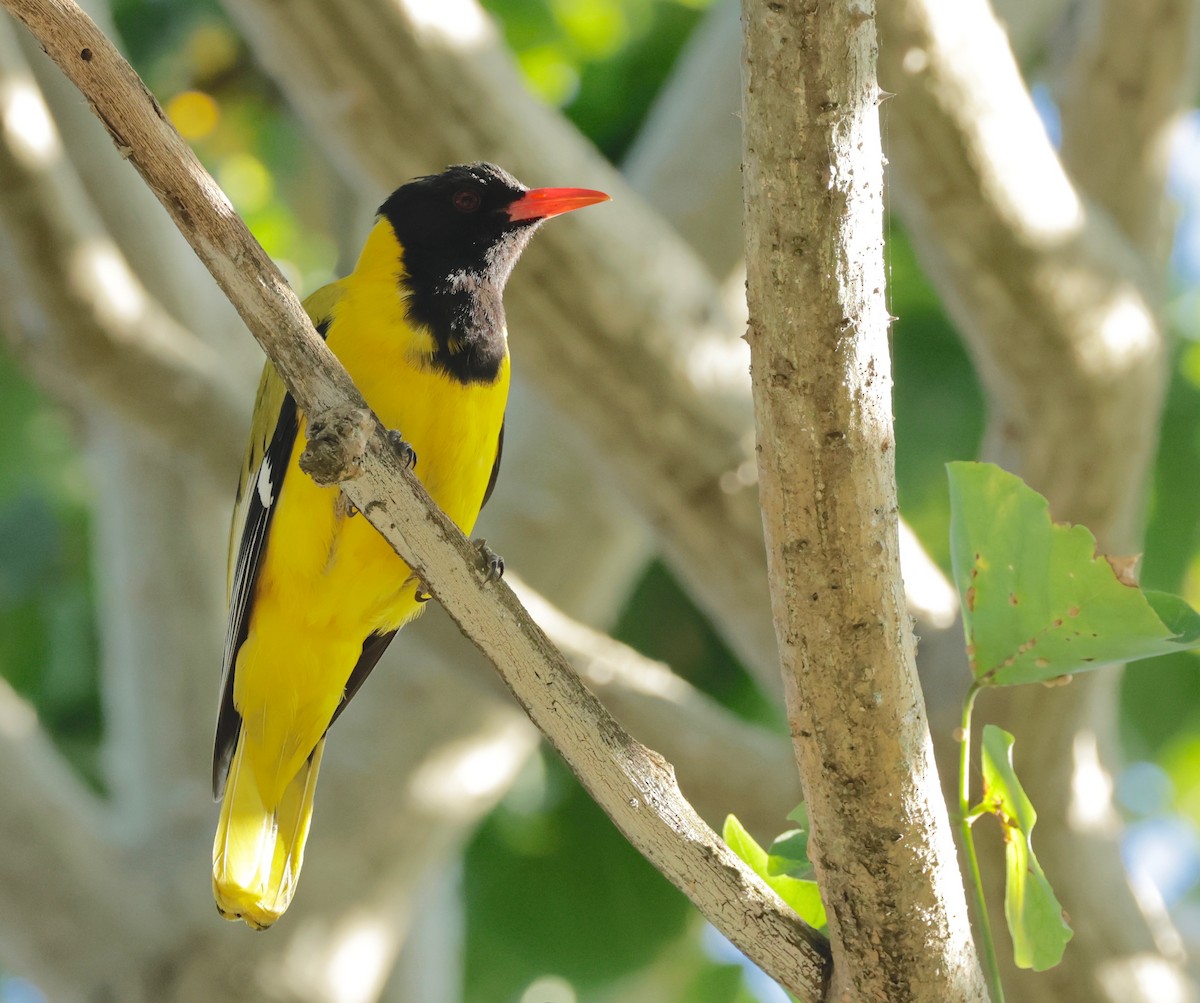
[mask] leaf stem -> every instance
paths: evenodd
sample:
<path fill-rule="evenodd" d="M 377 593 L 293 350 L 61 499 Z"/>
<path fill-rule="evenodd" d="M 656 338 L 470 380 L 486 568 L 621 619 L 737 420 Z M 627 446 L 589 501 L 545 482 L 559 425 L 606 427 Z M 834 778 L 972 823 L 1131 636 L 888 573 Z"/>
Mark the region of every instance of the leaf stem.
<path fill-rule="evenodd" d="M 992 1003 L 1004 1003 L 1004 995 L 995 948 L 973 836 L 970 796 L 971 720 L 974 702 L 983 686 L 977 682 L 972 684 L 964 700 L 962 717 L 959 776 L 959 825 L 965 849 L 975 899 L 979 937 L 982 943 L 984 967 Z"/>

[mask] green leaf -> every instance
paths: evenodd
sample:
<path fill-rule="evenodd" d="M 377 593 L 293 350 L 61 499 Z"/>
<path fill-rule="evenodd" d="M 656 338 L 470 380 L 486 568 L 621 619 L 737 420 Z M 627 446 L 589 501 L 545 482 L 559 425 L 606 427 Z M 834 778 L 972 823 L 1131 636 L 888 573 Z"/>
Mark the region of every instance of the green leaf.
<path fill-rule="evenodd" d="M 1062 909 L 1032 849 L 1031 835 L 1037 816 L 1013 769 L 1012 758 L 1013 736 L 997 726 L 986 725 L 983 732 L 981 752 L 985 808 L 999 819 L 1004 831 L 1006 864 L 1005 913 L 1014 948 L 1014 960 L 1018 967 L 1042 971 L 1057 965 L 1073 932 L 1065 920 Z"/>
<path fill-rule="evenodd" d="M 811 879 L 812 866 L 807 857 L 808 832 L 800 829 L 793 829 L 783 833 L 773 841 L 768 851 L 768 873 L 772 875 L 786 875 L 800 879 Z"/>
<path fill-rule="evenodd" d="M 798 823 L 798 828 L 784 832 L 773 841 L 768 851 L 768 873 L 773 876 L 778 875 L 786 875 L 794 878 L 811 880 L 812 866 L 807 853 L 809 826 L 805 804 L 801 803 L 787 818 Z"/>
<path fill-rule="evenodd" d="M 1180 597 L 1172 594 L 1149 590 L 1143 590 L 1143 595 L 1162 622 L 1175 636 L 1174 640 L 1177 645 L 1194 646 L 1200 641 L 1200 614 Z"/>
<path fill-rule="evenodd" d="M 826 918 L 816 882 L 798 879 L 784 874 L 771 874 L 768 865 L 768 854 L 754 839 L 733 814 L 726 817 L 722 836 L 729 847 L 787 904 L 803 919 L 813 927 L 819 929 L 825 926 Z"/>
<path fill-rule="evenodd" d="M 971 669 L 977 680 L 990 685 L 1009 685 L 1048 680 L 1113 663 L 1161 655 L 1200 645 L 1200 615 L 1180 598 L 1163 593 L 1146 593 L 1119 580 L 1107 558 L 1097 554 L 1094 536 L 1084 527 L 1052 523 L 1047 501 L 1016 477 L 991 464 L 949 463 L 952 565 L 962 604 Z"/>

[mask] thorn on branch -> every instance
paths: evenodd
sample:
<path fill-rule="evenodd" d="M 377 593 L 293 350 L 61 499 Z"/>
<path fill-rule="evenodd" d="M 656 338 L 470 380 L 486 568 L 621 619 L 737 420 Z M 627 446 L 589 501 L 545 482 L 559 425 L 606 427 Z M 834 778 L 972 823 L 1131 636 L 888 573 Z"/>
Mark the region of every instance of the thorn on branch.
<path fill-rule="evenodd" d="M 375 425 L 375 420 L 369 411 L 350 406 L 341 406 L 327 410 L 311 420 L 308 425 L 308 437 L 306 447 L 299 460 L 300 468 L 322 486 L 353 479 L 361 473 L 361 460 Z"/>

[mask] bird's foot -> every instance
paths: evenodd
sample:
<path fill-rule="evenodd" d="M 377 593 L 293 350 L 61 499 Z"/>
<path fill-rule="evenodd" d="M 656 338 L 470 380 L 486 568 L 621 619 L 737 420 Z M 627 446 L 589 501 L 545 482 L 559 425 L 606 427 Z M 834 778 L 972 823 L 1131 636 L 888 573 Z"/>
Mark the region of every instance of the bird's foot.
<path fill-rule="evenodd" d="M 402 464 L 408 469 L 414 469 L 417 463 L 417 455 L 411 444 L 406 441 L 398 430 L 384 429 L 384 435 L 391 444 Z"/>
<path fill-rule="evenodd" d="M 481 567 L 486 582 L 498 582 L 503 576 L 505 568 L 504 560 L 489 547 L 484 539 L 478 538 L 472 541 L 479 554 Z"/>

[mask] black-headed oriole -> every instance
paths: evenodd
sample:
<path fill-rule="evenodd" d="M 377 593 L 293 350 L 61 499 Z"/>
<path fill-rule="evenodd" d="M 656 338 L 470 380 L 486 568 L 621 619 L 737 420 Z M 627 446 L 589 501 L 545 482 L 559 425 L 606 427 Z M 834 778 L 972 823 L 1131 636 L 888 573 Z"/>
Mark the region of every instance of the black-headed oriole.
<path fill-rule="evenodd" d="M 213 891 L 220 914 L 260 929 L 270 926 L 287 908 L 297 885 L 326 731 L 374 666 L 398 629 L 422 610 L 419 580 L 366 520 L 355 516 L 336 486 L 320 487 L 298 469 L 306 422 L 269 361 L 260 382 L 249 444 L 237 495 L 230 545 L 230 609 L 213 765 L 214 795 L 222 801 L 213 854 Z M 457 166 L 400 187 L 383 204 L 353 273 L 307 297 L 305 309 L 381 421 L 409 441 L 417 457 L 416 473 L 437 504 L 467 534 L 496 483 L 510 373 L 502 295 L 509 273 L 540 221 L 609 198 L 602 193 L 583 189 L 529 189 L 497 166 L 480 163 Z"/>

